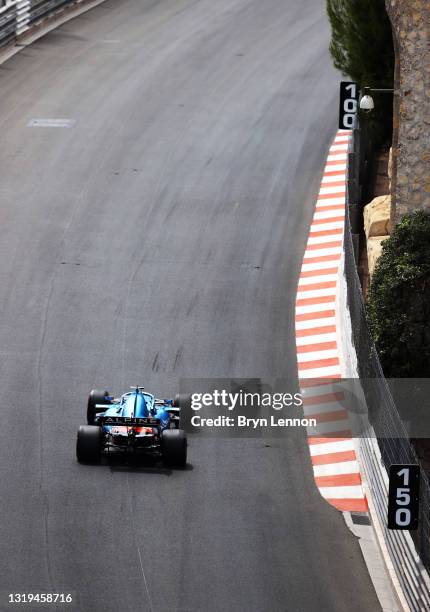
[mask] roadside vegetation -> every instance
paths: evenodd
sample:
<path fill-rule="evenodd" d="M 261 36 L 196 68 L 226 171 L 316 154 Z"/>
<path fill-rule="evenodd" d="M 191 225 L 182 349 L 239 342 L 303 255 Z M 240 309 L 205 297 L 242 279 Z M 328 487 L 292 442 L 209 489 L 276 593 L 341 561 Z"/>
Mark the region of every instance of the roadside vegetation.
<path fill-rule="evenodd" d="M 332 36 L 330 46 L 330 51 L 336 68 L 363 86 L 378 87 L 392 87 L 394 71 L 394 54 L 391 27 L 385 7 L 385 0 L 327 0 L 327 10 L 332 29 Z"/>
<path fill-rule="evenodd" d="M 367 313 L 372 333 L 383 368 L 386 377 L 407 377 L 424 378 L 430 376 L 430 214 L 423 211 L 418 211 L 404 217 L 383 245 L 382 253 L 377 263 L 370 287 L 367 302 Z"/>
<path fill-rule="evenodd" d="M 385 6 L 385 0 L 327 0 L 327 11 L 331 26 L 331 33 L 330 51 L 335 67 L 348 77 L 359 84 L 362 89 L 366 86 L 376 88 L 393 88 L 395 58 L 392 35 L 392 30 Z M 375 108 L 371 117 L 367 118 L 370 131 L 378 142 L 391 140 L 392 122 L 392 97 L 385 94 L 375 94 Z"/>

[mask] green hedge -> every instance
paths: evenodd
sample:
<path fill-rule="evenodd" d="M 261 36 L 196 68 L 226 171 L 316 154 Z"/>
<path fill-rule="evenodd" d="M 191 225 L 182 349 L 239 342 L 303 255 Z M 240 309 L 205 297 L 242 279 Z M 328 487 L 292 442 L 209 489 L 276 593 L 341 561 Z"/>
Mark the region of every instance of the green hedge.
<path fill-rule="evenodd" d="M 330 51 L 335 67 L 345 75 L 358 83 L 362 88 L 366 86 L 376 88 L 393 88 L 395 58 L 391 25 L 385 7 L 385 0 L 327 0 L 327 11 L 331 25 L 332 32 L 330 46 Z M 370 132 L 376 143 L 381 144 L 391 140 L 392 120 L 392 97 L 386 94 L 373 94 L 375 101 L 375 109 L 370 116 L 366 117 Z"/>
<path fill-rule="evenodd" d="M 336 68 L 363 86 L 378 87 L 392 87 L 394 74 L 394 52 L 391 25 L 385 7 L 385 0 L 327 0 L 327 10 L 332 29 L 332 36 L 330 46 L 330 50 Z"/>
<path fill-rule="evenodd" d="M 422 210 L 404 217 L 389 239 L 385 240 L 370 286 L 367 303 L 367 313 L 371 329 L 386 377 L 430 377 L 430 215 Z"/>

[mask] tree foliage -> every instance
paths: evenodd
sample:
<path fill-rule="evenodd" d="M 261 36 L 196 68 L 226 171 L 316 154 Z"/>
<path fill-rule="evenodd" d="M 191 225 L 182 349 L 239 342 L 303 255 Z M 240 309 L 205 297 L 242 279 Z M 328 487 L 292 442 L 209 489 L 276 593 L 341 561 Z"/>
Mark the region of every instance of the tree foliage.
<path fill-rule="evenodd" d="M 367 306 L 368 319 L 385 375 L 389 377 L 430 377 L 430 214 L 423 211 L 418 211 L 404 217 L 389 239 L 385 242 L 373 276 L 369 292 Z"/>
<path fill-rule="evenodd" d="M 391 25 L 385 7 L 385 0 L 327 0 L 327 10 L 332 29 L 332 36 L 330 46 L 330 51 L 336 68 L 363 86 L 386 88 L 392 88 L 394 75 L 394 51 Z"/>

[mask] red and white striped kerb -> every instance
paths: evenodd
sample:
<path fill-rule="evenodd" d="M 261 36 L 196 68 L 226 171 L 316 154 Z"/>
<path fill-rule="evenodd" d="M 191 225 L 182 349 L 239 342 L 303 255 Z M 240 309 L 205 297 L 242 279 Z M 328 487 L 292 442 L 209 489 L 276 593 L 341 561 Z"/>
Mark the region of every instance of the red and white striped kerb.
<path fill-rule="evenodd" d="M 364 493 L 347 411 L 342 403 L 343 393 L 337 392 L 334 383 L 342 377 L 339 355 L 337 321 L 335 307 L 339 268 L 343 245 L 347 156 L 351 132 L 342 130 L 337 133 L 329 152 L 310 230 L 301 270 L 296 301 L 295 320 L 298 370 L 304 405 L 304 415 L 317 421 L 316 428 L 308 428 L 308 440 L 315 481 L 322 496 L 332 505 L 342 511 L 368 512 L 368 504 Z"/>

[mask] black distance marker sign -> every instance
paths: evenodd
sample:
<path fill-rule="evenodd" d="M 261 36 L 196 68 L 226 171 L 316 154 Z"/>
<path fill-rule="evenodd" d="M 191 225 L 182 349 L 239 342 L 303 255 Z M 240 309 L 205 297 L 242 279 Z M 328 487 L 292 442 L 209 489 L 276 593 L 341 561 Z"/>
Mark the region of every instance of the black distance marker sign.
<path fill-rule="evenodd" d="M 353 82 L 340 82 L 340 95 L 339 118 L 339 129 L 345 129 L 350 130 L 354 128 L 356 124 L 356 118 L 358 105 L 359 91 L 358 83 Z"/>
<path fill-rule="evenodd" d="M 418 526 L 419 506 L 420 465 L 391 465 L 389 472 L 389 489 L 388 512 L 388 528 L 398 530 L 416 530 Z"/>

